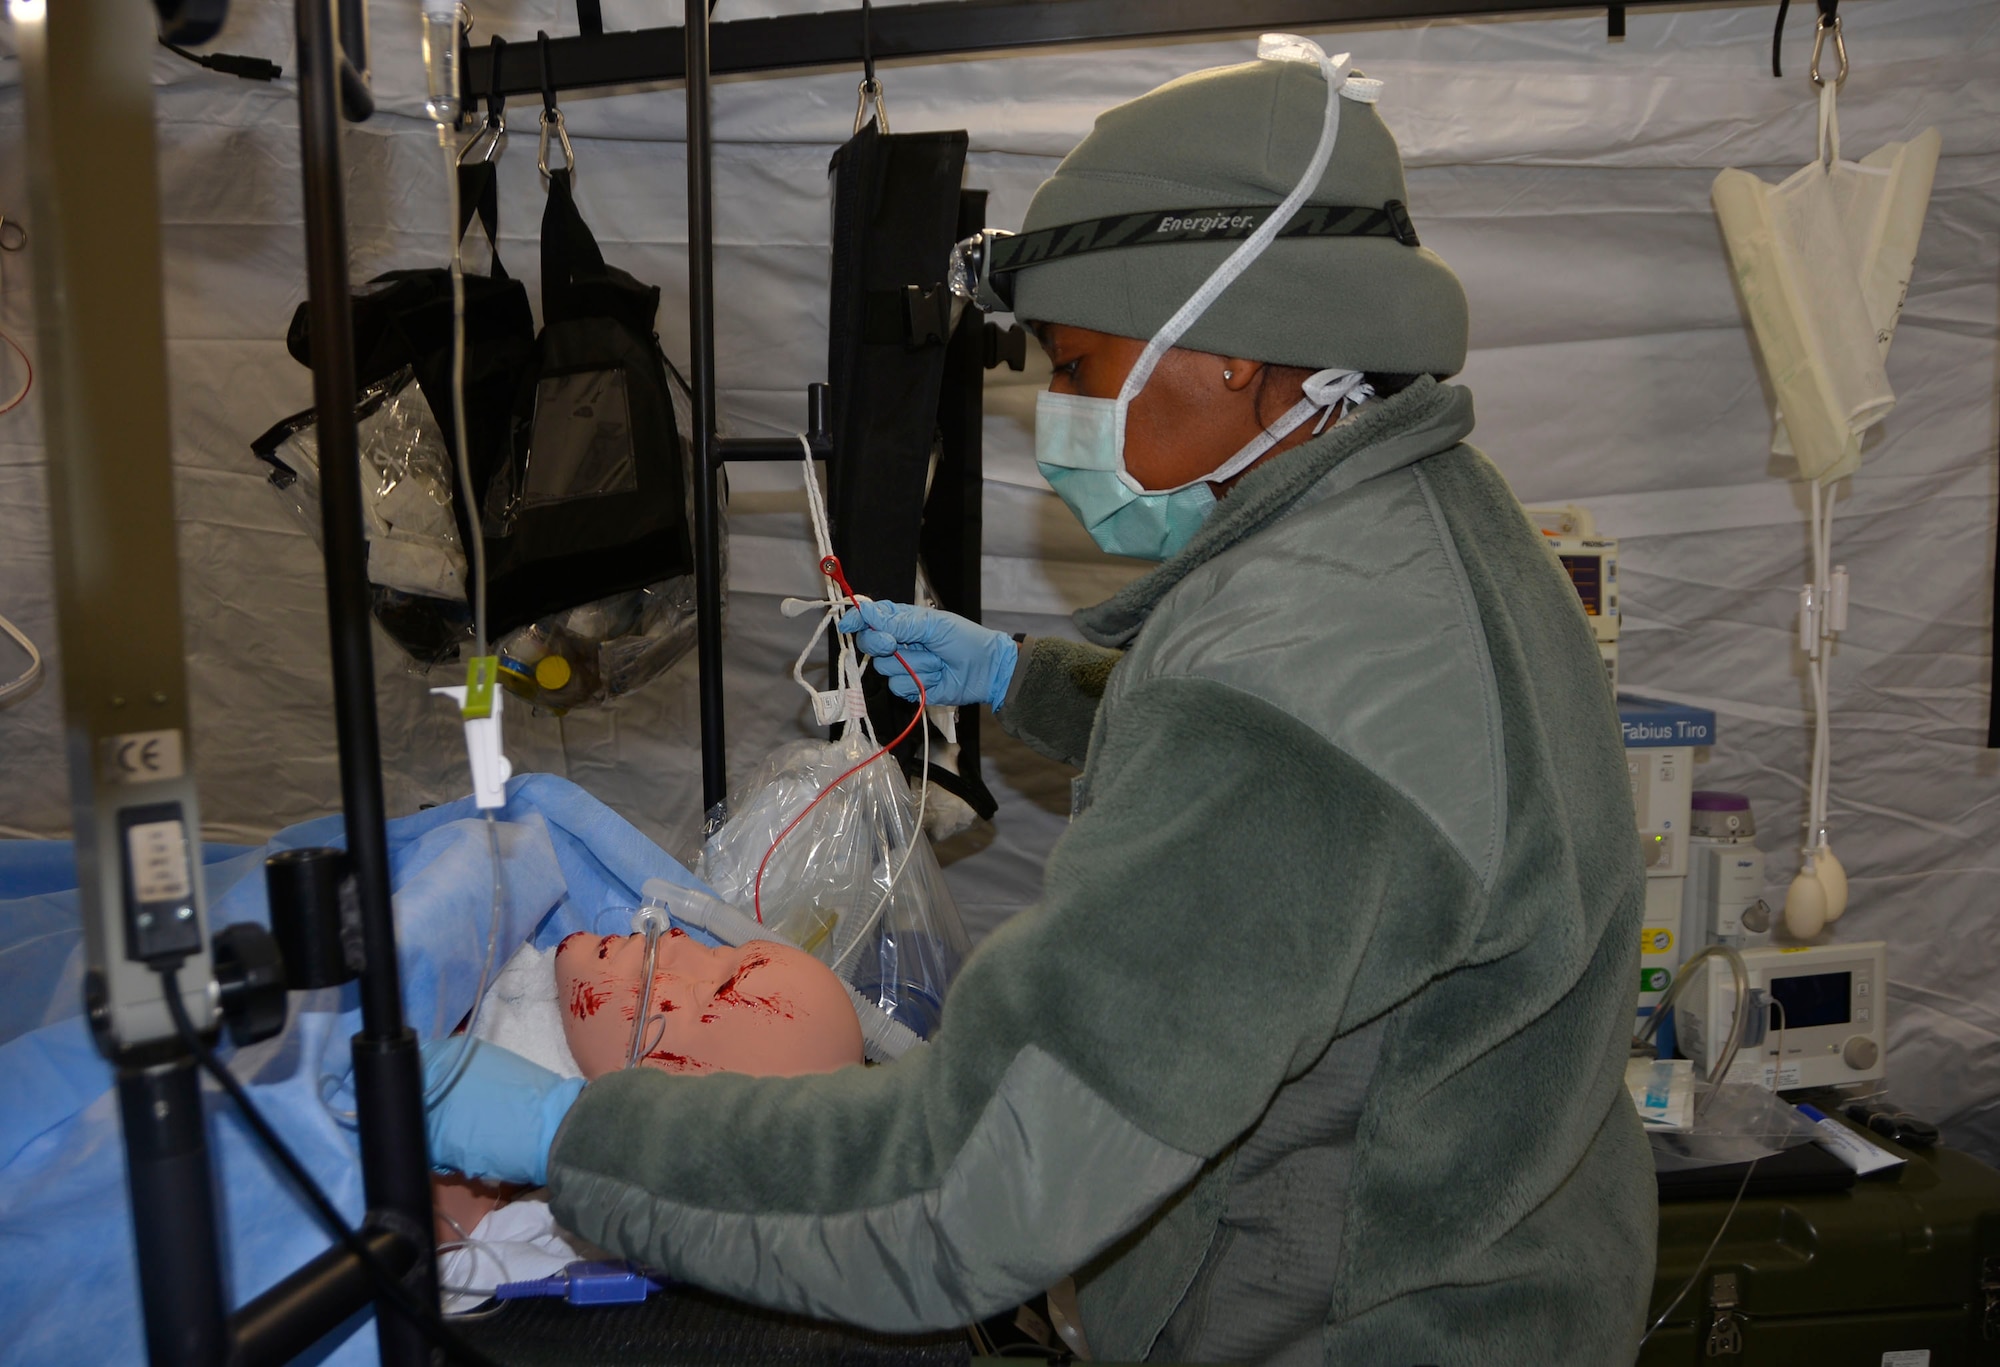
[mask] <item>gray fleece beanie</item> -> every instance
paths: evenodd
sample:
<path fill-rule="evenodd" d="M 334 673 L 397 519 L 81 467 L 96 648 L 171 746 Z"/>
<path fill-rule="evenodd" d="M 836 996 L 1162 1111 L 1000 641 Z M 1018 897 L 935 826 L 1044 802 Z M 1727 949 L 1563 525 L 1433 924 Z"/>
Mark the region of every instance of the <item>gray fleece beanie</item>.
<path fill-rule="evenodd" d="M 1293 189 L 1315 150 L 1324 119 L 1325 79 L 1316 63 L 1262 59 L 1193 73 L 1106 112 L 1035 194 L 1022 233 L 1117 215 L 1180 209 L 1275 205 Z M 1177 344 L 1189 349 L 1286 365 L 1445 376 L 1461 370 L 1467 349 L 1467 301 L 1457 276 L 1432 252 L 1389 236 L 1279 238 L 1219 297 Z M 1015 314 L 1024 320 L 1068 324 L 1126 337 L 1149 339 L 1240 244 L 1236 241 L 1182 241 L 1101 250 L 1022 267 L 1014 278 Z M 1406 197 L 1400 153 L 1371 101 L 1379 85 L 1356 78 L 1343 94 L 1336 145 L 1319 187 L 1306 204 L 1377 208 Z"/>

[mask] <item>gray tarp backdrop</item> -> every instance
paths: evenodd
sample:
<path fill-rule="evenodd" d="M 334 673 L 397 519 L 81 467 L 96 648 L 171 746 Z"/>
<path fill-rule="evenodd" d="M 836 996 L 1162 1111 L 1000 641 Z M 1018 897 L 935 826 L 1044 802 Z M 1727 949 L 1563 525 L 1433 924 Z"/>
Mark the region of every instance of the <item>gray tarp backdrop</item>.
<path fill-rule="evenodd" d="M 1769 449 L 1769 416 L 1708 200 L 1710 180 L 1726 164 L 1778 178 L 1812 155 L 1811 6 L 1792 15 L 1785 80 L 1767 70 L 1773 4 L 1632 11 L 1625 41 L 1606 42 L 1604 14 L 1326 30 L 1319 37 L 1387 85 L 1380 107 L 1410 166 L 1411 209 L 1424 239 L 1463 275 L 1472 303 L 1476 440 L 1529 502 L 1581 501 L 1623 542 L 1626 686 L 1715 709 L 1720 737 L 1696 781 L 1753 795 L 1777 900 L 1795 868 L 1807 731 L 1793 617 L 1807 549 L 1800 493 Z M 2000 8 L 1980 0 L 1857 0 L 1842 9 L 1854 68 L 1839 105 L 1850 157 L 1938 124 L 1945 152 L 1889 371 L 1900 401 L 1839 504 L 1835 557 L 1853 576 L 1853 615 L 1834 667 L 1833 832 L 1854 889 L 1838 938 L 1889 941 L 1894 1094 L 1989 1160 L 2000 1159 L 2000 754 L 1983 751 L 1996 502 L 1996 319 L 2000 319 Z M 208 836 L 244 841 L 337 804 L 319 559 L 250 456 L 248 440 L 309 400 L 309 376 L 285 355 L 282 332 L 304 290 L 294 90 L 213 76 L 162 52 L 156 65 L 178 508 L 198 768 Z M 720 80 L 715 91 L 720 386 L 726 421 L 743 433 L 791 431 L 824 364 L 828 155 L 849 134 L 857 72 Z M 1251 37 L 888 66 L 882 72 L 895 129 L 969 128 L 969 184 L 991 190 L 990 222 L 1015 227 L 1034 188 L 1103 108 L 1185 72 L 1250 56 Z M 669 354 L 685 362 L 685 199 L 679 87 L 564 102 L 578 160 L 577 197 L 612 261 L 663 287 L 662 335 Z M 810 719 L 787 672 L 801 626 L 778 615 L 775 595 L 815 591 L 795 471 L 769 467 L 733 471 L 729 688 L 731 772 L 741 774 Z M 996 625 L 1050 632 L 1134 571 L 1097 553 L 1035 474 L 1031 456 L 1034 369 L 989 378 L 986 599 Z M 568 774 L 685 856 L 699 805 L 691 662 L 607 710 L 506 721 L 515 767 Z M 413 3 L 372 6 L 379 115 L 345 137 L 354 277 L 440 262 L 444 251 L 443 171 L 422 102 Z M 951 878 L 975 936 L 1031 901 L 1067 808 L 1067 776 L 988 728 L 987 779 L 1003 803 L 998 822 L 950 842 Z M 0 609 L 55 655 L 39 412 L 33 400 L 0 420 Z M 379 698 L 393 811 L 466 791 L 456 720 L 378 634 Z M 67 829 L 57 686 L 0 716 L 0 833 L 48 836 Z M 537 294 L 534 100 L 520 98 L 503 170 L 503 252 Z M 0 26 L 0 213 L 26 215 L 18 73 Z M 289 4 L 240 0 L 217 49 L 293 62 Z M 574 32 L 574 7 L 551 0 L 479 0 L 475 38 Z M 0 323 L 34 350 L 28 223 L 29 251 L 0 257 Z M 610 28 L 673 22 L 680 6 L 607 0 Z M 718 21 L 820 7 L 809 0 L 723 0 Z"/>

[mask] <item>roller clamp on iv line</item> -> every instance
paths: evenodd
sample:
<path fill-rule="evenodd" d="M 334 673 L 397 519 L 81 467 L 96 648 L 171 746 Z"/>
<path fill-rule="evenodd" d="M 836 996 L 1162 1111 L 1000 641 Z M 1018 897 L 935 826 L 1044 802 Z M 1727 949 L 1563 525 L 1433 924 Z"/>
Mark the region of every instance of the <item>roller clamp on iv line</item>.
<path fill-rule="evenodd" d="M 432 688 L 432 694 L 445 696 L 459 704 L 476 802 L 482 811 L 506 806 L 505 788 L 512 771 L 503 749 L 502 716 L 504 692 L 496 687 L 500 660 L 495 655 L 477 656 L 469 660 L 466 684 Z"/>

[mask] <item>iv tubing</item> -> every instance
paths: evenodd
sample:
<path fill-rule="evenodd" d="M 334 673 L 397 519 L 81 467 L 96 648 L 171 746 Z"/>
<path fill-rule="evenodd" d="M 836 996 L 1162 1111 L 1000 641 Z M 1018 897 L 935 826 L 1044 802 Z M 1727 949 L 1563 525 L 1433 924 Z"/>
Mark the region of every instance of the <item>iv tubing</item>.
<path fill-rule="evenodd" d="M 0 404 L 0 416 L 12 411 L 23 403 L 34 386 L 34 368 L 29 354 L 12 335 L 0 328 L 0 342 L 4 342 L 20 359 L 25 369 L 25 377 L 17 391 Z M 10 249 L 0 246 L 0 253 L 5 253 Z"/>
<path fill-rule="evenodd" d="M 475 634 L 474 657 L 483 657 L 488 653 L 486 564 L 469 464 L 464 395 L 466 336 L 462 241 L 458 229 L 461 210 L 456 150 L 449 126 L 440 122 L 437 133 L 445 164 L 449 215 L 449 268 L 453 304 L 451 394 L 455 464 L 465 507 Z M 456 1083 L 468 1060 L 490 980 L 500 928 L 504 878 L 494 811 L 485 811 L 493 890 L 486 950 L 469 1020 L 450 1068 L 425 1092 L 424 1105 L 429 1109 Z"/>
<path fill-rule="evenodd" d="M 0 617 L 0 632 L 11 638 L 26 654 L 29 662 L 27 668 L 17 677 L 0 686 L 0 709 L 22 699 L 35 690 L 43 677 L 43 661 L 39 651 L 30 638 L 13 623 L 4 617 Z"/>
<path fill-rule="evenodd" d="M 449 208 L 449 266 L 453 312 L 453 335 L 451 378 L 451 416 L 459 492 L 464 501 L 468 561 L 471 580 L 475 657 L 488 655 L 486 565 L 477 499 L 470 472 L 465 403 L 465 295 L 462 243 L 459 227 L 461 208 L 456 151 L 447 125 L 439 124 L 439 145 L 446 165 Z"/>

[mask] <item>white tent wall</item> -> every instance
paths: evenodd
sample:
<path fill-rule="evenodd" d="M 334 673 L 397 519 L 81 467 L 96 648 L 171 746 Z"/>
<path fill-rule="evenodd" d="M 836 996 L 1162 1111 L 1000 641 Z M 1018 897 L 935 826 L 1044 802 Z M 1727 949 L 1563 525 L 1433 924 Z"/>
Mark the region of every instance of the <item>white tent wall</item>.
<path fill-rule="evenodd" d="M 1603 13 L 1323 31 L 1324 41 L 1388 84 L 1380 111 L 1403 145 L 1418 230 L 1462 275 L 1471 298 L 1478 441 L 1528 501 L 1582 501 L 1623 544 L 1626 686 L 1715 708 L 1720 737 L 1697 782 L 1753 795 L 1777 901 L 1795 868 L 1808 730 L 1793 616 L 1807 548 L 1799 491 L 1768 451 L 1770 419 L 1707 195 L 1716 170 L 1737 164 L 1776 178 L 1812 155 L 1811 6 L 1793 15 L 1783 81 L 1768 76 L 1772 5 L 1632 11 L 1626 41 L 1607 43 Z M 1971 1150 L 2000 1161 L 2000 756 L 1980 749 L 1989 676 L 2000 282 L 2000 8 L 1978 0 L 1856 0 L 1842 10 L 1855 69 L 1839 101 L 1850 156 L 1938 124 L 1945 151 L 1889 373 L 1901 400 L 1839 504 L 1835 556 L 1853 575 L 1853 616 L 1834 665 L 1833 835 L 1854 883 L 1840 938 L 1890 942 L 1894 1093 Z M 304 284 L 294 89 L 211 76 L 163 53 L 157 67 L 177 496 L 196 759 L 209 836 L 248 840 L 338 805 L 319 557 L 249 457 L 248 440 L 309 400 L 309 380 L 281 344 Z M 740 433 L 788 431 L 802 419 L 804 384 L 824 374 L 828 155 L 849 132 L 856 72 L 722 79 L 715 88 L 718 365 L 725 419 Z M 990 222 L 1015 227 L 1035 186 L 1103 108 L 1184 72 L 1248 56 L 1249 39 L 1078 49 L 883 68 L 893 126 L 971 130 L 970 185 L 991 189 Z M 665 289 L 660 328 L 670 355 L 685 362 L 685 207 L 681 96 L 678 89 L 563 100 L 579 161 L 578 200 L 613 261 Z M 733 469 L 728 739 L 733 774 L 805 726 L 803 700 L 784 675 L 799 638 L 770 595 L 813 589 L 795 469 Z M 988 379 L 985 599 L 996 624 L 1047 632 L 1134 571 L 1095 552 L 1033 471 L 1031 370 Z M 690 850 L 699 802 L 692 662 L 611 708 L 557 719 L 508 714 L 515 766 L 565 772 L 681 853 Z M 373 7 L 378 116 L 344 139 L 354 277 L 441 260 L 443 168 L 421 105 L 412 3 Z M 976 935 L 1032 900 L 1067 807 L 1066 775 L 987 727 L 987 779 L 1003 802 L 999 822 L 951 842 L 951 877 Z M 40 419 L 33 400 L 0 420 L 0 609 L 41 643 L 57 676 Z M 465 791 L 458 726 L 378 633 L 378 693 L 392 810 Z M 12 834 L 60 835 L 67 827 L 57 680 L 0 719 L 0 823 Z M 517 98 L 503 173 L 503 256 L 535 292 L 540 191 L 533 169 L 534 100 Z M 291 10 L 277 0 L 239 0 L 218 48 L 292 62 Z M 26 216 L 18 75 L 0 59 L 0 213 Z M 575 31 L 569 4 L 477 3 L 477 40 Z M 28 252 L 0 258 L 0 323 L 34 351 L 27 223 Z M 613 1 L 612 28 L 675 22 L 680 7 Z M 723 0 L 718 21 L 821 6 Z"/>

